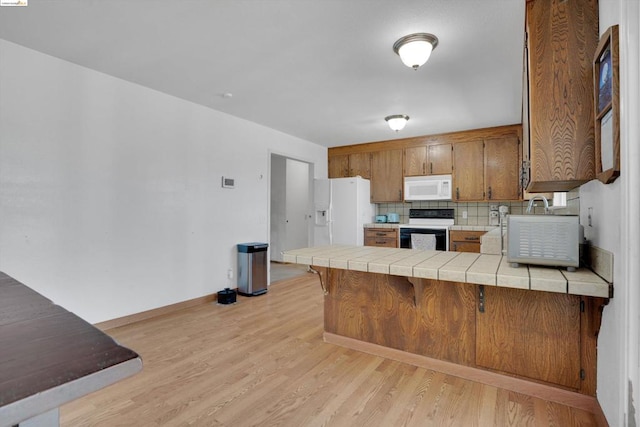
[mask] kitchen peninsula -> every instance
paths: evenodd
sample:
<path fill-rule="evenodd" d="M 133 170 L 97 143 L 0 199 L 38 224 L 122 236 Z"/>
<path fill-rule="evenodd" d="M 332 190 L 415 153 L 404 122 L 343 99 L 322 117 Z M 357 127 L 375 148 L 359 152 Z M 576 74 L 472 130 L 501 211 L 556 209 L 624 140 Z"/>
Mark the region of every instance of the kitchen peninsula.
<path fill-rule="evenodd" d="M 284 262 L 310 265 L 318 274 L 324 294 L 324 324 L 326 341 L 506 388 L 580 406 L 592 411 L 596 387 L 596 346 L 602 311 L 611 296 L 612 286 L 587 268 L 569 272 L 554 268 L 532 267 L 512 268 L 504 256 L 457 252 L 425 251 L 406 249 L 336 245 L 285 251 Z"/>

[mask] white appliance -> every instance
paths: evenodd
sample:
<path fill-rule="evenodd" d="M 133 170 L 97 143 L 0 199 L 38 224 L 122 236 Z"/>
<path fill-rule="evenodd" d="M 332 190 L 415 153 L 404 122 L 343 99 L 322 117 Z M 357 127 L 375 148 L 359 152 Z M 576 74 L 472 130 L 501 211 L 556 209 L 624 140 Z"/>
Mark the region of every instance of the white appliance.
<path fill-rule="evenodd" d="M 404 178 L 404 197 L 406 201 L 435 200 L 451 200 L 452 196 L 452 175 L 432 175 L 430 176 L 417 176 Z"/>
<path fill-rule="evenodd" d="M 455 213 L 454 209 L 447 208 L 437 209 L 430 209 L 410 209 L 409 216 L 409 224 L 400 225 L 400 233 L 399 235 L 401 248 L 421 249 L 428 249 L 444 251 L 449 251 L 449 230 L 455 221 L 454 217 Z M 429 247 L 421 247 L 414 245 L 419 241 L 424 239 L 416 239 L 416 237 L 424 237 L 423 235 L 432 235 Z"/>
<path fill-rule="evenodd" d="M 375 207 L 370 201 L 370 181 L 359 177 L 351 177 L 349 178 L 319 179 L 314 180 L 314 246 L 321 246 L 333 244 L 364 245 L 364 224 L 373 222 L 375 213 Z"/>

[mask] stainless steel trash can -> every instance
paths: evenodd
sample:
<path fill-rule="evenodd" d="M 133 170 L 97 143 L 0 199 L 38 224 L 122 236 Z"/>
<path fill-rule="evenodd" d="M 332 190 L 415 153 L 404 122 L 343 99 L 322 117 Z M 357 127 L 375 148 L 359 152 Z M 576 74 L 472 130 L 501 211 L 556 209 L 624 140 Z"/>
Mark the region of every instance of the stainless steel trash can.
<path fill-rule="evenodd" d="M 238 269 L 238 293 L 247 296 L 254 296 L 263 294 L 267 292 L 267 255 L 268 243 L 250 242 L 248 243 L 242 243 L 237 245 L 238 255 L 237 261 Z"/>

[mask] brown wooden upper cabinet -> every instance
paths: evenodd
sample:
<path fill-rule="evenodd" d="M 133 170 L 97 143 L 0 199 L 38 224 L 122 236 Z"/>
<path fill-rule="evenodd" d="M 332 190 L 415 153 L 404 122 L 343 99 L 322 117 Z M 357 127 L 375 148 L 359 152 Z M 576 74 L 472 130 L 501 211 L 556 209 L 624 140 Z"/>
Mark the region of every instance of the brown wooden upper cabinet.
<path fill-rule="evenodd" d="M 485 196 L 485 200 L 520 200 L 522 192 L 520 185 L 520 154 L 521 150 L 518 137 L 509 137 L 489 139 L 485 140 L 484 148 Z"/>
<path fill-rule="evenodd" d="M 396 140 L 383 141 L 328 148 L 328 178 L 350 177 L 359 175 L 371 180 L 371 202 L 376 203 L 394 203 L 403 201 L 403 190 L 404 176 L 438 175 L 453 174 L 453 201 L 514 200 L 520 200 L 522 185 L 520 181 L 522 125 L 508 125 L 503 126 Z"/>
<path fill-rule="evenodd" d="M 453 144 L 453 201 L 459 202 L 484 200 L 484 140 L 477 140 L 466 142 Z"/>
<path fill-rule="evenodd" d="M 404 176 L 410 176 L 435 175 L 447 174 L 451 174 L 452 170 L 452 144 L 436 144 L 427 146 L 409 147 L 404 149 Z"/>
<path fill-rule="evenodd" d="M 529 144 L 530 166 L 530 181 L 526 190 L 533 192 L 567 191 L 595 178 L 595 152 L 592 61 L 598 44 L 598 0 L 573 1 L 557 0 L 531 0 L 526 2 L 526 32 L 527 36 L 525 70 L 528 75 L 528 103 L 524 107 L 529 116 Z"/>
<path fill-rule="evenodd" d="M 328 178 L 340 178 L 349 176 L 349 155 L 334 155 L 328 157 Z"/>
<path fill-rule="evenodd" d="M 397 202 L 401 202 L 403 199 L 402 191 L 403 187 L 403 149 L 397 149 L 395 150 L 389 150 L 374 152 L 371 155 L 371 203 Z"/>
<path fill-rule="evenodd" d="M 335 178 L 361 176 L 366 179 L 371 179 L 371 153 L 367 152 L 358 153 L 339 155 L 333 155 L 328 158 L 328 174 L 329 178 Z"/>
<path fill-rule="evenodd" d="M 520 174 L 520 145 L 518 136 L 509 136 L 507 137 L 495 138 L 456 143 L 453 149 L 454 166 L 453 179 L 453 200 L 462 202 L 469 201 L 496 200 L 517 200 L 521 199 Z"/>

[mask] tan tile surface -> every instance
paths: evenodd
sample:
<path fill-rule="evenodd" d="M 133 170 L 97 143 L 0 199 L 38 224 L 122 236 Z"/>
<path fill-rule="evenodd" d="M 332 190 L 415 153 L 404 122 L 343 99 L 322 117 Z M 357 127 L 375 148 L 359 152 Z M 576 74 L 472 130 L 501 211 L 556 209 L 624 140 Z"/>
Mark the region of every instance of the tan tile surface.
<path fill-rule="evenodd" d="M 530 289 L 533 290 L 563 293 L 567 293 L 567 280 L 558 269 L 549 267 L 537 267 L 529 266 L 530 282 Z M 522 266 L 518 268 L 527 268 Z"/>
<path fill-rule="evenodd" d="M 603 297 L 608 298 L 609 296 L 609 284 L 604 280 L 589 270 L 582 267 L 575 272 L 562 271 L 562 273 L 567 280 L 568 284 L 568 293 L 589 296 Z"/>
<path fill-rule="evenodd" d="M 503 256 L 497 273 L 496 285 L 502 287 L 507 287 L 523 289 L 530 289 L 530 284 L 529 269 L 525 266 L 521 266 L 516 268 L 512 267 L 508 261 L 506 256 Z"/>
<path fill-rule="evenodd" d="M 501 255 L 484 255 L 477 258 L 475 262 L 469 267 L 466 273 L 466 282 L 471 283 L 489 285 L 496 285 L 496 281 L 497 273 L 502 257 Z"/>
<path fill-rule="evenodd" d="M 413 267 L 420 264 L 425 261 L 443 252 L 432 250 L 434 251 L 428 250 L 430 251 L 412 251 L 414 254 L 407 258 L 400 260 L 396 262 L 390 266 L 390 274 L 394 275 L 410 277 L 414 277 Z"/>
<path fill-rule="evenodd" d="M 460 255 L 454 258 L 439 269 L 438 276 L 439 280 L 466 282 L 466 272 L 472 264 L 476 261 L 480 254 L 472 253 L 460 253 Z"/>
<path fill-rule="evenodd" d="M 552 267 L 524 266 L 516 268 L 511 267 L 506 258 L 500 255 L 477 254 L 457 252 L 423 251 L 408 249 L 337 245 L 329 246 L 297 249 L 285 251 L 283 257 L 285 262 L 402 276 L 491 285 L 514 288 L 602 297 L 609 297 L 609 283 L 587 268 L 572 272 Z"/>
<path fill-rule="evenodd" d="M 456 252 L 442 252 L 413 267 L 414 273 L 414 277 L 434 279 L 438 279 L 439 269 L 456 257 L 462 253 Z"/>

